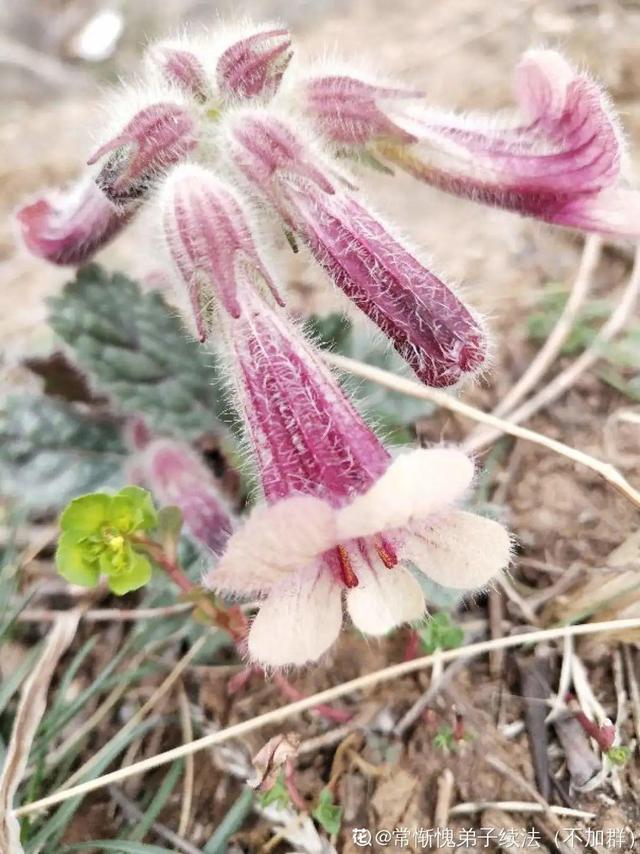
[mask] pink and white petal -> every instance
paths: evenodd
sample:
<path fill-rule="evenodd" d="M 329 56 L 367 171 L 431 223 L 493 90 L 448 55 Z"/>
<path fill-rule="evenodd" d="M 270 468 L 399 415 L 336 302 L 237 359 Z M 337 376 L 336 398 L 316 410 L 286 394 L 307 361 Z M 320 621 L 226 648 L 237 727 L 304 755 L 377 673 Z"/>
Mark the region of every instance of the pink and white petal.
<path fill-rule="evenodd" d="M 419 570 L 439 584 L 456 589 L 469 590 L 483 586 L 509 564 L 512 550 L 511 537 L 505 528 L 497 522 L 478 515 L 459 510 L 455 510 L 441 516 L 431 524 L 415 527 L 412 535 L 407 537 L 400 555 L 402 560 L 410 560 Z"/>
<path fill-rule="evenodd" d="M 569 201 L 552 215 L 550 220 L 555 224 L 602 234 L 610 234 L 636 240 L 640 235 L 640 191 L 624 187 L 614 187 L 592 195 L 579 196 Z"/>
<path fill-rule="evenodd" d="M 325 502 L 312 496 L 296 496 L 269 506 L 260 506 L 253 510 L 246 523 L 229 539 L 226 550 L 217 566 L 203 580 L 204 585 L 222 592 L 241 594 L 268 590 L 284 576 L 309 564 L 323 552 L 337 544 L 335 521 L 335 511 Z"/>
<path fill-rule="evenodd" d="M 337 521 L 339 542 L 370 535 L 387 530 L 404 527 L 412 522 L 422 520 L 459 500 L 472 481 L 474 470 L 473 462 L 461 451 L 451 448 L 420 449 L 398 456 L 371 488 L 337 513 Z"/>
<path fill-rule="evenodd" d="M 341 588 L 327 571 L 317 565 L 294 574 L 275 587 L 262 605 L 250 628 L 248 639 L 249 658 L 263 666 L 272 667 L 300 666 L 317 660 L 337 639 L 342 623 L 342 607 Z"/>
<path fill-rule="evenodd" d="M 407 570 L 400 566 L 389 569 L 385 568 L 377 572 L 358 567 L 359 586 L 349 589 L 346 595 L 347 610 L 356 628 L 369 635 L 378 636 L 384 635 L 400 624 L 416 621 L 423 616 L 425 611 L 425 598 L 419 583 Z"/>

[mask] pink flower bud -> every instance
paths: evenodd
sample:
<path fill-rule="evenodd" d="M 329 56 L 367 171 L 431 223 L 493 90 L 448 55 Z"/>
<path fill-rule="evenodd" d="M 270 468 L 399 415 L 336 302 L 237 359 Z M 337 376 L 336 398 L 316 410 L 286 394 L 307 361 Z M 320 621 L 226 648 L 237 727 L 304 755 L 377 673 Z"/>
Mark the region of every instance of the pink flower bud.
<path fill-rule="evenodd" d="M 276 92 L 292 56 L 290 33 L 285 29 L 271 29 L 239 40 L 226 49 L 219 58 L 216 71 L 218 86 L 224 95 L 245 100 L 257 96 L 270 97 Z"/>
<path fill-rule="evenodd" d="M 454 385 L 463 375 L 478 369 L 486 356 L 486 340 L 479 323 L 445 284 L 418 261 L 354 195 L 334 183 L 322 160 L 281 122 L 267 113 L 255 111 L 237 116 L 230 133 L 230 155 L 256 191 L 271 202 L 291 229 L 305 241 L 314 256 L 336 284 L 389 338 L 398 352 L 425 383 L 438 386 Z"/>
<path fill-rule="evenodd" d="M 21 227 L 22 237 L 26 246 L 32 254 L 58 265 L 78 265 L 87 261 L 122 230 L 135 212 L 135 208 L 130 208 L 125 211 L 114 206 L 97 187 L 91 178 L 86 177 L 67 190 L 54 191 L 20 208 L 16 215 Z"/>
<path fill-rule="evenodd" d="M 257 253 L 245 216 L 235 195 L 224 183 L 202 167 L 184 164 L 174 170 L 165 185 L 162 201 L 164 236 L 187 293 L 197 333 L 201 341 L 205 341 L 211 332 L 212 310 L 218 300 L 233 317 L 239 316 L 241 309 L 237 296 L 238 283 L 243 278 L 254 277 L 269 289 L 279 301 L 275 286 L 269 272 Z"/>
<path fill-rule="evenodd" d="M 175 505 L 181 510 L 185 527 L 192 537 L 216 553 L 221 552 L 233 528 L 232 514 L 211 471 L 187 444 L 171 439 L 154 439 L 132 460 L 131 469 L 152 492 L 160 506 Z"/>
<path fill-rule="evenodd" d="M 147 54 L 148 61 L 159 70 L 165 82 L 178 87 L 186 94 L 191 96 L 200 102 L 205 102 L 211 95 L 206 72 L 198 57 L 190 50 L 176 45 L 161 43 L 151 47 Z"/>
<path fill-rule="evenodd" d="M 97 184 L 113 203 L 128 203 L 146 195 L 152 183 L 172 166 L 185 158 L 197 145 L 196 127 L 192 118 L 184 108 L 176 104 L 166 103 L 155 103 L 139 111 L 126 125 L 120 133 L 100 147 L 88 161 L 91 166 L 106 155 L 110 155 L 96 178 Z"/>
<path fill-rule="evenodd" d="M 394 123 L 384 110 L 383 104 L 388 101 L 419 97 L 420 93 L 372 85 L 354 77 L 333 75 L 310 79 L 304 90 L 307 111 L 326 138 L 338 144 L 361 145 L 376 139 L 387 139 L 402 143 L 416 142 L 417 138 Z"/>

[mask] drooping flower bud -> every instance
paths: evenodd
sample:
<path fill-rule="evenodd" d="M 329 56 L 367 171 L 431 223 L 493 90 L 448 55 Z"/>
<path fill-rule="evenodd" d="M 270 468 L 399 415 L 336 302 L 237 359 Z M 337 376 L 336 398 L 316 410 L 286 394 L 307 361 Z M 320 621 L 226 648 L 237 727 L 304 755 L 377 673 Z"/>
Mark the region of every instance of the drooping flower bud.
<path fill-rule="evenodd" d="M 176 440 L 162 438 L 153 440 L 132 460 L 132 469 L 154 495 L 159 506 L 175 505 L 181 510 L 185 527 L 195 540 L 217 553 L 221 552 L 233 529 L 232 514 L 211 471 L 187 444 Z"/>
<path fill-rule="evenodd" d="M 162 200 L 164 236 L 173 259 L 186 287 L 198 336 L 204 342 L 211 332 L 215 297 L 219 299 L 230 314 L 236 318 L 240 313 L 237 291 L 239 276 L 249 276 L 269 289 L 280 302 L 272 277 L 258 254 L 245 217 L 234 195 L 224 183 L 207 170 L 194 165 L 183 165 L 173 170 L 165 185 Z"/>
<path fill-rule="evenodd" d="M 417 100 L 399 100 L 361 81 L 343 93 L 343 100 L 328 101 L 313 96 L 316 89 L 322 94 L 326 89 L 326 78 L 311 79 L 304 84 L 303 95 L 309 117 L 328 140 L 336 143 L 367 144 L 369 153 L 446 192 L 560 225 L 592 231 L 637 237 L 640 233 L 640 193 L 627 187 L 620 177 L 623 143 L 616 119 L 600 86 L 585 74 L 576 71 L 560 54 L 551 50 L 532 50 L 525 54 L 516 71 L 516 95 L 520 115 L 515 120 L 440 112 Z M 349 108 L 363 119 L 357 124 L 349 125 Z M 351 91 L 362 92 L 361 99 L 346 100 Z M 397 133 L 385 133 L 385 123 Z"/>
<path fill-rule="evenodd" d="M 463 375 L 477 371 L 485 358 L 486 340 L 479 323 L 445 284 L 416 259 L 354 195 L 334 181 L 323 160 L 282 122 L 264 111 L 246 111 L 236 116 L 229 134 L 229 155 L 257 192 L 270 201 L 290 229 L 306 243 L 315 258 L 337 285 L 388 337 L 419 378 L 429 385 L 444 386 L 455 384 Z"/>
<path fill-rule="evenodd" d="M 176 86 L 186 94 L 203 103 L 211 96 L 210 87 L 205 69 L 197 55 L 186 47 L 176 44 L 162 42 L 151 46 L 146 55 L 147 62 L 159 71 L 164 81 L 169 84 Z"/>
<path fill-rule="evenodd" d="M 126 204 L 139 199 L 147 194 L 153 182 L 173 165 L 184 159 L 197 145 L 197 133 L 194 120 L 185 108 L 177 104 L 159 102 L 141 109 L 116 136 L 101 146 L 89 159 L 89 165 L 96 163 L 105 156 L 109 154 L 96 179 L 96 183 L 109 199 L 115 203 Z"/>
<path fill-rule="evenodd" d="M 226 96 L 241 99 L 248 99 L 256 97 L 271 97 L 277 90 L 292 56 L 290 33 L 285 29 L 270 29 L 238 40 L 228 47 L 219 58 L 216 70 L 217 83 L 222 94 Z"/>
<path fill-rule="evenodd" d="M 372 140 L 387 139 L 402 143 L 416 142 L 417 138 L 396 124 L 384 110 L 384 104 L 388 101 L 419 97 L 420 93 L 373 85 L 351 76 L 330 75 L 311 79 L 304 88 L 307 112 L 326 138 L 337 144 L 362 145 Z"/>
<path fill-rule="evenodd" d="M 98 188 L 88 175 L 68 189 L 53 191 L 20 208 L 16 215 L 25 245 L 32 254 L 58 265 L 78 265 L 86 262 L 124 228 L 135 212 L 135 206 L 125 210 L 115 207 Z"/>

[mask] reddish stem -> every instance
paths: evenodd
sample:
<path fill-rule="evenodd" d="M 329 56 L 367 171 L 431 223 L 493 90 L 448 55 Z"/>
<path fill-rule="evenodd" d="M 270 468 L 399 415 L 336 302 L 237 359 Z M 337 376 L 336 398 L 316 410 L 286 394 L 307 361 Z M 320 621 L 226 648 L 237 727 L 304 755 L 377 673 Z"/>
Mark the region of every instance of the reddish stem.
<path fill-rule="evenodd" d="M 588 736 L 594 739 L 602 752 L 606 752 L 612 748 L 615 740 L 616 728 L 612 723 L 600 725 L 589 719 L 581 709 L 573 713 L 575 718 Z"/>
<path fill-rule="evenodd" d="M 284 775 L 286 787 L 293 805 L 301 812 L 308 812 L 308 807 L 304 799 L 300 794 L 295 783 L 295 767 L 293 759 L 289 758 L 285 764 Z"/>
<path fill-rule="evenodd" d="M 353 714 L 345 710 L 335 708 L 325 704 L 320 704 L 311 709 L 317 714 L 335 723 L 343 724 L 348 722 L 352 719 Z M 273 678 L 281 692 L 286 698 L 294 701 L 303 699 L 306 695 L 294 686 L 289 683 L 287 679 L 279 673 L 274 673 Z"/>
<path fill-rule="evenodd" d="M 409 661 L 417 658 L 419 653 L 420 637 L 417 631 L 409 628 L 404 654 L 403 661 Z"/>

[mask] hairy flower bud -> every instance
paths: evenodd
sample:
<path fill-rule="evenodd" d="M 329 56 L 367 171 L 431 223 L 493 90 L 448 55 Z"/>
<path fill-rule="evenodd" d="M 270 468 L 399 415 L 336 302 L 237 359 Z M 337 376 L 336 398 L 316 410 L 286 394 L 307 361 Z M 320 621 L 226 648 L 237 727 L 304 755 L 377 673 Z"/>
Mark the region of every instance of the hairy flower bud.
<path fill-rule="evenodd" d="M 171 103 L 155 103 L 140 110 L 116 136 L 101 146 L 88 161 L 90 166 L 109 154 L 96 179 L 96 183 L 109 199 L 115 203 L 124 204 L 137 200 L 146 195 L 154 181 L 172 166 L 185 158 L 198 145 L 195 122 L 184 107 Z"/>
<path fill-rule="evenodd" d="M 304 88 L 307 112 L 326 138 L 337 144 L 360 145 L 376 139 L 387 139 L 402 143 L 416 142 L 418 138 L 396 124 L 384 111 L 384 102 L 419 97 L 420 93 L 373 85 L 351 76 L 330 75 L 310 79 Z"/>
<path fill-rule="evenodd" d="M 78 265 L 87 261 L 123 229 L 134 213 L 134 208 L 123 210 L 114 206 L 97 187 L 92 179 L 87 176 L 68 189 L 54 191 L 20 208 L 16 215 L 21 228 L 22 237 L 26 246 L 31 253 L 58 265 Z"/>
<path fill-rule="evenodd" d="M 198 337 L 204 342 L 211 333 L 213 301 L 218 299 L 232 316 L 237 317 L 241 313 L 236 291 L 239 279 L 249 276 L 267 287 L 279 299 L 271 276 L 257 252 L 244 214 L 235 196 L 225 183 L 203 168 L 190 165 L 182 165 L 174 170 L 165 185 L 162 201 L 164 236 L 178 271 L 185 286 L 192 311 Z"/>
<path fill-rule="evenodd" d="M 454 385 L 463 375 L 478 370 L 485 357 L 486 341 L 479 323 L 445 284 L 416 259 L 364 205 L 335 181 L 321 159 L 282 122 L 263 111 L 247 111 L 236 117 L 230 131 L 230 156 L 252 186 L 278 210 L 288 227 L 305 241 L 315 258 L 338 286 L 389 338 L 398 352 L 425 383 L 437 386 Z"/>
<path fill-rule="evenodd" d="M 159 506 L 176 505 L 181 511 L 185 527 L 193 538 L 215 552 L 221 552 L 233 529 L 232 515 L 215 478 L 208 467 L 186 443 L 164 438 L 152 440 L 133 460 L 132 468 L 155 497 Z"/>
<path fill-rule="evenodd" d="M 270 29 L 238 40 L 226 49 L 219 58 L 216 69 L 217 83 L 222 94 L 228 97 L 247 99 L 259 96 L 270 97 L 276 92 L 292 56 L 290 33 L 285 29 Z"/>
<path fill-rule="evenodd" d="M 192 51 L 180 45 L 162 42 L 151 46 L 146 55 L 147 61 L 160 72 L 164 82 L 176 86 L 186 94 L 200 102 L 204 102 L 211 96 L 210 87 L 205 69 L 200 60 Z"/>

